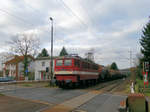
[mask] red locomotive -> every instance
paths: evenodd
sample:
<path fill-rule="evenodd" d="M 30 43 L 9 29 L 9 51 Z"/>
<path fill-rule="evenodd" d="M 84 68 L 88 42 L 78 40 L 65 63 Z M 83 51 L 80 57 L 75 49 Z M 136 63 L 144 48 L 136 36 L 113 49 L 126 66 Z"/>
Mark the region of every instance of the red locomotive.
<path fill-rule="evenodd" d="M 103 67 L 97 64 L 92 61 L 85 59 L 82 58 L 78 56 L 63 56 L 65 57 L 60 57 L 55 59 L 54 70 L 54 72 L 56 80 L 56 84 L 61 88 L 63 88 L 69 86 L 74 87 L 72 86 L 83 85 L 90 85 L 95 84 L 101 80 L 102 79 L 104 79 L 112 77 L 113 76 L 109 75 L 108 70 L 107 70 Z"/>

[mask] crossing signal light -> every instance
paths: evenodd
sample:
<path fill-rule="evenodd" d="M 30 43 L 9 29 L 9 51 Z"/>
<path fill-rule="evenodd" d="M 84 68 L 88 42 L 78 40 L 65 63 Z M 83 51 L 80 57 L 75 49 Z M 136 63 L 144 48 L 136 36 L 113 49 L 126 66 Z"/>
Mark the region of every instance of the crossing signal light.
<path fill-rule="evenodd" d="M 145 70 L 148 71 L 149 71 L 149 62 L 145 62 Z"/>
<path fill-rule="evenodd" d="M 47 66 L 46 68 L 46 72 L 49 72 L 49 68 Z"/>

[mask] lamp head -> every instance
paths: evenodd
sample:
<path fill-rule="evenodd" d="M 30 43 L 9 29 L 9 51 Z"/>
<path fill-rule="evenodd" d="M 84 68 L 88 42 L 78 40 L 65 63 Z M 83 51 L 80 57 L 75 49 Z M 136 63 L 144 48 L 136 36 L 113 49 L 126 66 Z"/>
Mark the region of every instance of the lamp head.
<path fill-rule="evenodd" d="M 54 18 L 50 17 L 50 20 L 53 21 L 53 19 Z"/>

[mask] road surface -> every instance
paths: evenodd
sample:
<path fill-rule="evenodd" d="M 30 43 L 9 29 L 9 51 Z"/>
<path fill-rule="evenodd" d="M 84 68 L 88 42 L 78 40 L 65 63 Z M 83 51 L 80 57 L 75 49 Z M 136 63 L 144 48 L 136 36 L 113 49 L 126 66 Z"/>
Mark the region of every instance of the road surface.
<path fill-rule="evenodd" d="M 102 89 L 99 88 L 98 90 L 94 88 L 96 90 L 90 89 L 68 89 L 66 90 L 58 88 L 54 88 L 36 87 L 23 87 L 11 85 L 5 86 L 1 86 L 0 89 L 0 93 L 2 93 L 6 95 L 6 96 L 10 96 L 11 98 L 15 98 L 21 102 L 21 100 L 25 101 L 30 102 L 30 106 L 25 107 L 27 108 L 21 108 L 22 107 L 21 105 L 19 106 L 15 105 L 15 101 L 13 105 L 13 107 L 17 108 L 17 110 L 22 111 L 22 109 L 26 112 L 26 111 L 31 112 L 70 112 L 68 111 L 77 112 L 117 112 L 120 102 L 126 98 L 126 96 L 120 95 L 115 95 L 110 92 L 110 90 L 112 90 L 115 88 L 116 84 L 112 84 L 108 87 L 105 87 Z M 3 108 L 3 109 L 7 108 L 7 112 L 17 112 L 16 110 L 11 110 L 12 106 L 8 106 L 6 104 Z M 40 104 L 43 105 L 38 107 L 40 108 L 36 108 L 32 109 L 32 105 L 38 105 Z M 103 91 L 103 90 L 107 90 L 108 91 Z"/>

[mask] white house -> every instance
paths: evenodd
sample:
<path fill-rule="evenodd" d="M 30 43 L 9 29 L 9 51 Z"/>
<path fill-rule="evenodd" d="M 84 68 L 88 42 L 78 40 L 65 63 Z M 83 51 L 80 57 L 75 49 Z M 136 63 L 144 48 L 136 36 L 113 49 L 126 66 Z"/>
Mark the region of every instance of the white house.
<path fill-rule="evenodd" d="M 50 57 L 38 57 L 40 58 L 36 58 L 35 61 L 35 80 L 45 80 L 50 79 Z M 48 72 L 46 72 L 46 69 L 48 69 Z M 54 64 L 54 59 L 53 62 Z M 54 70 L 54 65 L 53 68 Z"/>
<path fill-rule="evenodd" d="M 24 71 L 24 66 L 23 62 L 24 60 L 24 56 L 13 56 L 15 57 L 10 60 L 5 62 L 3 68 L 3 76 L 6 77 L 6 76 L 13 77 L 17 80 L 24 80 L 23 69 Z M 32 56 L 28 55 L 28 59 L 29 63 L 28 70 L 30 72 L 34 72 L 34 58 Z"/>

